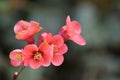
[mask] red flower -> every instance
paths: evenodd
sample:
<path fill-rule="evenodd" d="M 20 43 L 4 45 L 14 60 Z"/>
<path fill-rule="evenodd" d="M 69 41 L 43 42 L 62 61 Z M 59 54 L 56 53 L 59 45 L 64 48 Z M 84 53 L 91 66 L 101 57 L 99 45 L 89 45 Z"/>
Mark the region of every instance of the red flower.
<path fill-rule="evenodd" d="M 39 43 L 41 43 L 41 41 L 46 41 L 49 45 L 53 45 L 53 57 L 51 61 L 53 65 L 58 66 L 62 64 L 64 60 L 63 54 L 65 54 L 66 53 L 68 49 L 66 44 L 64 43 L 64 39 L 60 36 L 62 35 L 58 35 L 52 36 L 52 34 L 50 33 L 42 33 L 40 37 L 39 35 Z"/>
<path fill-rule="evenodd" d="M 59 33 L 64 39 L 65 40 L 71 40 L 76 43 L 80 45 L 85 45 L 86 43 L 85 39 L 80 35 L 82 28 L 81 30 L 81 25 L 79 24 L 80 23 L 74 20 L 75 21 L 71 21 L 69 15 L 66 20 L 66 25 L 64 25 L 61 29 Z"/>
<path fill-rule="evenodd" d="M 10 61 L 13 66 L 19 66 L 23 64 L 22 51 L 21 49 L 16 49 L 12 51 L 11 51 L 9 56 L 11 61 Z"/>
<path fill-rule="evenodd" d="M 41 27 L 40 27 L 38 22 L 34 21 L 29 22 L 22 20 L 21 20 L 17 22 L 14 28 L 14 31 L 16 35 L 16 38 L 20 40 L 24 40 L 28 42 L 29 43 L 34 43 L 34 41 L 33 36 L 37 33 L 43 28 Z"/>
<path fill-rule="evenodd" d="M 30 44 L 26 46 L 25 47 L 23 50 L 24 65 L 25 66 L 29 66 L 33 69 L 36 69 L 43 65 L 45 66 L 49 66 L 50 64 L 51 59 L 53 55 L 53 48 L 52 44 L 51 46 L 46 43 L 47 42 L 42 42 L 38 48 L 35 44 Z"/>

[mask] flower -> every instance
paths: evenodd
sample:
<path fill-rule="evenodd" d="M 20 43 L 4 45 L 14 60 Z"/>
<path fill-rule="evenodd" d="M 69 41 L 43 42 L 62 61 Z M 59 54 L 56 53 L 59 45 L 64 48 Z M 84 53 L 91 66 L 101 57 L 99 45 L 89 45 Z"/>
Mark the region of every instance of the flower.
<path fill-rule="evenodd" d="M 75 21 L 71 21 L 70 16 L 67 16 L 66 21 L 66 25 L 65 25 L 60 29 L 59 33 L 64 39 L 65 40 L 71 40 L 77 44 L 80 45 L 85 45 L 86 43 L 85 39 L 80 35 L 82 28 L 81 30 L 81 25 L 79 24 L 80 23 L 74 20 Z"/>
<path fill-rule="evenodd" d="M 42 42 L 38 48 L 37 45 L 33 44 L 29 44 L 24 47 L 23 51 L 24 65 L 25 66 L 29 66 L 33 69 L 36 69 L 43 65 L 45 66 L 49 66 L 50 64 L 51 59 L 53 55 L 53 48 L 51 44 L 51 46 L 46 43 L 47 42 Z"/>
<path fill-rule="evenodd" d="M 65 45 L 64 40 L 61 36 L 61 35 L 58 34 L 53 36 L 51 35 L 53 34 L 45 32 L 40 35 L 42 36 L 39 36 L 39 38 L 38 42 L 41 43 L 42 41 L 46 41 L 49 45 L 53 45 L 53 58 L 51 60 L 52 64 L 56 66 L 59 66 L 63 63 L 64 59 L 63 54 L 65 54 L 66 53 L 68 49 L 66 43 Z"/>
<path fill-rule="evenodd" d="M 26 22 L 28 21 L 21 20 L 17 22 L 14 27 L 14 31 L 16 35 L 16 39 L 20 40 L 24 40 L 28 42 L 29 43 L 34 43 L 34 41 L 33 36 L 37 33 L 43 28 L 41 27 L 40 27 L 38 22 L 34 21 Z"/>
<path fill-rule="evenodd" d="M 10 57 L 10 61 L 12 65 L 17 67 L 18 66 L 22 65 L 23 63 L 22 53 L 22 49 L 16 49 L 12 51 L 11 50 L 9 57 Z"/>

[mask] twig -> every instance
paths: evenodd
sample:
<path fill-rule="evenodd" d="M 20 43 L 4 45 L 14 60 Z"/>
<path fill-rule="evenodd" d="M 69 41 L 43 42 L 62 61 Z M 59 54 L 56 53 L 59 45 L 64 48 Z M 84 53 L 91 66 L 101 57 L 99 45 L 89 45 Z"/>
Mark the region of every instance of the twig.
<path fill-rule="evenodd" d="M 21 72 L 22 72 L 25 67 L 26 66 L 22 67 L 19 71 L 14 73 L 13 80 L 17 80 L 17 78 Z"/>

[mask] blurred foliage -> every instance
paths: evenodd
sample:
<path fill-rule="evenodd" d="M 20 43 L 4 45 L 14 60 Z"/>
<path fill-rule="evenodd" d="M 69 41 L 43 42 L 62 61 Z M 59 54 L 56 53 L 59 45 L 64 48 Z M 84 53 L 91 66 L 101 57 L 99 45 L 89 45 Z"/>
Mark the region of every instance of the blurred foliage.
<path fill-rule="evenodd" d="M 40 25 L 44 28 L 43 31 L 47 31 L 56 34 L 60 28 L 61 27 L 65 24 L 65 20 L 67 15 L 70 15 L 72 20 L 76 20 L 80 22 L 82 26 L 82 34 L 85 38 L 87 42 L 87 45 L 83 47 L 77 45 L 70 41 L 66 43 L 68 44 L 69 50 L 67 54 L 65 54 L 65 60 L 63 64 L 59 67 L 51 66 L 47 68 L 43 68 L 43 67 L 37 70 L 33 70 L 29 68 L 26 68 L 23 72 L 18 78 L 20 78 L 17 80 L 120 80 L 120 35 L 119 37 L 120 31 L 120 1 L 118 0 L 8 0 L 0 0 L 0 54 L 0 80 L 12 80 L 13 73 L 18 70 L 19 70 L 20 67 L 17 68 L 10 65 L 9 58 L 9 52 L 14 49 L 18 48 L 22 48 L 26 43 L 15 39 L 15 35 L 13 31 L 14 26 L 17 21 L 21 19 L 26 20 L 28 21 L 33 20 L 40 22 Z"/>

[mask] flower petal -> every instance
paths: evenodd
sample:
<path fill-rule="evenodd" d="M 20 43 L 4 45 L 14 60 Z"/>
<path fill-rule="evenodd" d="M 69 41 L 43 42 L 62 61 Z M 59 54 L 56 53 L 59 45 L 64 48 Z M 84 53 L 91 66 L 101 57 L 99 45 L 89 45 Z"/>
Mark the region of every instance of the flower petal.
<path fill-rule="evenodd" d="M 59 48 L 57 52 L 53 53 L 56 55 L 60 55 L 65 54 L 68 50 L 68 48 L 66 44 L 63 45 L 63 46 Z"/>
<path fill-rule="evenodd" d="M 52 39 L 52 33 L 44 32 L 39 36 L 38 41 L 39 44 L 43 42 L 44 40 L 48 42 Z"/>
<path fill-rule="evenodd" d="M 16 35 L 16 39 L 21 40 L 25 40 L 30 37 L 27 35 L 29 34 L 28 30 L 24 30 L 20 32 L 17 32 Z"/>
<path fill-rule="evenodd" d="M 80 34 L 82 30 L 82 28 L 79 22 L 78 22 L 74 20 L 75 21 L 73 21 L 68 25 L 68 27 L 69 25 L 68 30 L 71 30 L 69 31 L 77 34 Z"/>
<path fill-rule="evenodd" d="M 39 27 L 29 27 L 28 30 L 29 31 L 28 35 L 32 36 L 40 31 L 42 29 Z"/>
<path fill-rule="evenodd" d="M 33 53 L 37 51 L 38 51 L 38 47 L 34 44 L 30 44 L 26 46 L 25 46 L 23 50 L 23 54 L 24 66 L 28 66 L 29 64 L 29 60 L 33 57 Z"/>
<path fill-rule="evenodd" d="M 60 66 L 63 62 L 64 60 L 64 56 L 62 55 L 54 55 L 52 60 L 52 64 L 56 66 Z"/>
<path fill-rule="evenodd" d="M 67 16 L 66 21 L 67 26 L 71 21 L 70 16 Z"/>
<path fill-rule="evenodd" d="M 9 59 L 16 60 L 16 56 L 19 52 L 20 53 L 22 54 L 22 50 L 20 49 L 16 49 L 12 51 L 11 50 L 9 57 L 11 58 Z"/>
<path fill-rule="evenodd" d="M 74 41 L 76 44 L 84 46 L 86 43 L 85 39 L 80 35 L 76 35 L 78 34 L 75 35 L 70 37 L 70 40 Z"/>
<path fill-rule="evenodd" d="M 54 36 L 53 36 L 52 40 L 49 42 L 51 43 L 58 47 L 59 48 L 64 44 L 64 40 L 62 36 L 60 35 L 56 35 Z"/>
<path fill-rule="evenodd" d="M 38 51 L 38 47 L 35 44 L 29 44 L 28 45 L 24 47 L 23 54 L 25 55 L 26 54 L 28 55 L 28 53 L 31 53 L 32 54 L 32 52 Z M 27 52 L 29 52 L 27 53 Z"/>
<path fill-rule="evenodd" d="M 30 27 L 30 25 L 27 21 L 21 20 L 17 22 L 14 27 L 14 32 L 16 33 L 26 29 L 29 25 Z"/>
<path fill-rule="evenodd" d="M 42 65 L 43 61 L 43 59 L 39 60 L 30 59 L 29 64 L 29 66 L 33 69 L 37 69 Z"/>
<path fill-rule="evenodd" d="M 29 66 L 29 59 L 31 58 L 25 58 L 23 62 L 24 62 L 24 66 Z"/>
<path fill-rule="evenodd" d="M 45 66 L 49 66 L 52 58 L 53 56 L 53 45 L 47 46 L 47 44 L 43 42 L 42 44 L 41 42 L 40 49 L 43 53 L 43 56 L 44 60 L 42 65 Z"/>
<path fill-rule="evenodd" d="M 10 61 L 13 66 L 17 67 L 23 64 L 23 61 L 21 60 L 12 60 Z"/>

